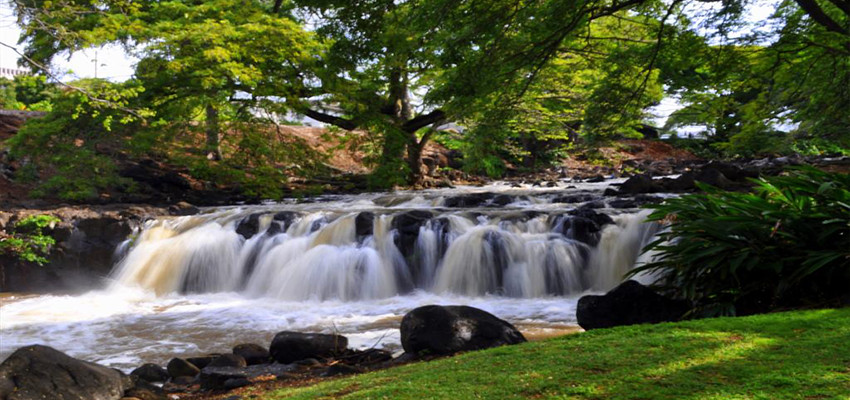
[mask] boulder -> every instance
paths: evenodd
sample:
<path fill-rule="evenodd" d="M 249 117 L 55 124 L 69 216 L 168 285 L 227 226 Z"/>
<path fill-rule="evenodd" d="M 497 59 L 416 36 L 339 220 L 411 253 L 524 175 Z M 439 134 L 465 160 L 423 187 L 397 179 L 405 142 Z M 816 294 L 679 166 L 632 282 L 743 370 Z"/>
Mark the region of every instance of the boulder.
<path fill-rule="evenodd" d="M 286 364 L 300 360 L 310 358 L 320 358 L 331 357 L 342 352 L 347 348 L 348 342 L 347 338 L 343 336 L 330 334 L 306 333 L 284 331 L 276 334 L 270 346 L 270 354 L 276 361 Z"/>
<path fill-rule="evenodd" d="M 208 366 L 200 372 L 199 380 L 201 389 L 208 390 L 227 390 L 249 385 L 251 383 L 248 377 L 248 373 L 241 368 L 231 367 L 220 367 Z"/>
<path fill-rule="evenodd" d="M 260 225 L 259 219 L 262 214 L 260 213 L 255 213 L 244 218 L 237 224 L 236 228 L 236 232 L 240 235 L 244 237 L 245 239 L 249 239 L 258 233 Z"/>
<path fill-rule="evenodd" d="M 41 345 L 33 345 L 18 349 L 0 365 L 0 399 L 13 400 L 57 399 L 72 400 L 116 400 L 123 397 L 124 392 L 133 386 L 132 380 L 118 370 L 73 358 L 53 348 Z"/>
<path fill-rule="evenodd" d="M 212 354 L 214 355 L 209 355 L 196 357 L 192 357 L 186 358 L 186 362 L 187 361 L 195 366 L 200 369 L 204 368 L 221 354 Z"/>
<path fill-rule="evenodd" d="M 174 358 L 168 362 L 166 369 L 169 375 L 173 378 L 182 377 L 182 376 L 193 377 L 197 375 L 201 370 L 194 364 L 184 359 L 180 358 Z"/>
<path fill-rule="evenodd" d="M 289 211 L 277 212 L 273 217 L 270 225 L 266 232 L 267 235 L 275 235 L 284 232 L 297 220 L 300 215 L 295 212 Z"/>
<path fill-rule="evenodd" d="M 430 305 L 417 308 L 409 312 L 403 317 L 400 328 L 402 346 L 406 352 L 419 355 L 428 354 L 447 355 L 462 351 L 475 350 L 499 346 L 521 343 L 526 341 L 522 334 L 511 324 L 492 315 L 482 310 L 466 306 L 449 306 Z"/>
<path fill-rule="evenodd" d="M 130 375 L 137 377 L 142 380 L 148 382 L 165 382 L 170 377 L 166 369 L 156 364 L 149 363 L 141 366 L 133 370 Z"/>
<path fill-rule="evenodd" d="M 239 368 L 246 367 L 247 363 L 245 359 L 241 356 L 237 354 L 223 354 L 211 361 L 206 367 L 230 367 Z"/>
<path fill-rule="evenodd" d="M 621 184 L 619 188 L 619 194 L 631 195 L 645 193 L 653 193 L 661 191 L 660 185 L 647 175 L 636 175 L 631 177 Z"/>
<path fill-rule="evenodd" d="M 233 348 L 233 354 L 243 357 L 247 364 L 248 365 L 264 364 L 271 361 L 271 356 L 268 350 L 264 347 L 253 343 L 247 344 L 239 344 Z"/>
<path fill-rule="evenodd" d="M 679 320 L 689 309 L 687 302 L 674 300 L 663 296 L 633 280 L 628 280 L 610 291 L 604 295 L 589 295 L 581 297 L 578 302 L 576 315 L 579 325 L 585 330 L 646 323 L 658 323 Z"/>
<path fill-rule="evenodd" d="M 361 240 L 366 237 L 373 235 L 374 225 L 374 221 L 375 215 L 371 212 L 360 212 L 355 218 L 355 230 L 358 240 Z"/>

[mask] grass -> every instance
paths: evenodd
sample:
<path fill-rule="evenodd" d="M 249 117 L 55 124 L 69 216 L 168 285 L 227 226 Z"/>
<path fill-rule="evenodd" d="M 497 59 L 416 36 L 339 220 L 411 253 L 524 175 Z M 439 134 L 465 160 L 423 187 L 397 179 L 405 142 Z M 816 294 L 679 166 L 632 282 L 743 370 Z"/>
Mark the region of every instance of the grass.
<path fill-rule="evenodd" d="M 453 399 L 534 399 L 538 398 L 571 399 L 850 399 L 850 308 L 843 309 L 789 312 L 737 318 L 718 318 L 670 324 L 646 325 L 599 330 L 542 341 L 469 353 L 430 362 L 416 363 L 392 369 L 322 382 L 312 386 L 243 394 L 243 399 L 304 399 L 327 398 L 363 399 L 415 399 L 430 398 Z"/>

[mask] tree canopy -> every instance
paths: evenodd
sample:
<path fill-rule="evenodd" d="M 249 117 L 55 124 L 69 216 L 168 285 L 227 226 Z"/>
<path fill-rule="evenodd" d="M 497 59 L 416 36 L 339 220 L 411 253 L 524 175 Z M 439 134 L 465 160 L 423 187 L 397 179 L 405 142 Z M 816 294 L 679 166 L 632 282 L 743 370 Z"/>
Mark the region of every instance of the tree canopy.
<path fill-rule="evenodd" d="M 676 96 L 684 107 L 674 113 L 660 130 L 670 132 L 681 127 L 697 127 L 717 151 L 743 156 L 803 149 L 805 142 L 848 147 L 850 99 L 850 3 L 846 0 L 780 0 L 768 21 L 758 25 L 746 19 L 751 0 L 698 1 L 694 0 L 468 0 L 348 1 L 326 0 L 174 0 L 157 2 L 102 0 L 12 0 L 23 32 L 24 63 L 38 70 L 48 66 L 55 57 L 94 46 L 118 42 L 139 58 L 134 77 L 125 85 L 134 88 L 132 100 L 118 102 L 144 120 L 139 131 L 178 126 L 204 129 L 207 142 L 197 145 L 210 161 L 222 158 L 221 137 L 236 127 L 299 115 L 345 130 L 365 130 L 374 146 L 369 155 L 376 166 L 373 182 L 386 186 L 419 180 L 423 148 L 445 122 L 456 122 L 467 129 L 455 145 L 463 150 L 468 170 L 499 175 L 506 162 L 532 165 L 579 141 L 590 145 L 613 137 L 638 136 L 651 127 L 651 109 L 665 96 Z M 256 164 L 278 159 L 262 148 Z M 263 136 L 253 135 L 248 142 L 261 144 Z"/>

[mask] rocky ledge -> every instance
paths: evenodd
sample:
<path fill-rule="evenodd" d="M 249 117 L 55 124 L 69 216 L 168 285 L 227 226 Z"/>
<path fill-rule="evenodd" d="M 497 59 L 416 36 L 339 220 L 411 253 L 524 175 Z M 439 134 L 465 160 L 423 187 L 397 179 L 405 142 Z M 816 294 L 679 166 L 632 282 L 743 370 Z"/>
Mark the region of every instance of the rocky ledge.
<path fill-rule="evenodd" d="M 187 203 L 179 203 L 168 208 L 145 205 L 131 205 L 119 204 L 99 206 L 62 206 L 47 208 L 25 208 L 0 210 L 0 231 L 9 234 L 15 234 L 15 224 L 22 219 L 35 215 L 51 215 L 61 220 L 43 232 L 54 238 L 56 243 L 50 251 L 48 258 L 49 267 L 41 267 L 32 263 L 23 262 L 10 256 L 0 254 L 0 291 L 35 293 L 90 289 L 99 285 L 102 278 L 108 275 L 116 258 L 116 248 L 147 220 L 164 215 L 185 215 L 197 213 L 198 209 Z"/>

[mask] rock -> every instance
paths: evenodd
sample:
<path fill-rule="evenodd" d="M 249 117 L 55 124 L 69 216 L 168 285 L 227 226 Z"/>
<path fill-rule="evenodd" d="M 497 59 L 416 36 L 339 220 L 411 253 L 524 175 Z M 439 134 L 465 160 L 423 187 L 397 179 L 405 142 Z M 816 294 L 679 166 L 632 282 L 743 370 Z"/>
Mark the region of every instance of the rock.
<path fill-rule="evenodd" d="M 275 235 L 279 233 L 284 232 L 297 220 L 300 215 L 295 212 L 289 211 L 277 212 L 273 217 L 270 225 L 265 234 L 271 235 Z"/>
<path fill-rule="evenodd" d="M 135 384 L 135 386 L 124 393 L 125 398 L 128 397 L 134 398 L 140 400 L 169 400 L 164 390 L 147 382 L 140 381 Z"/>
<path fill-rule="evenodd" d="M 189 203 L 184 201 L 179 202 L 168 207 L 169 214 L 176 216 L 185 216 L 198 214 L 200 211 L 200 209 Z"/>
<path fill-rule="evenodd" d="M 585 209 L 596 209 L 605 208 L 606 204 L 602 201 L 590 201 L 592 202 L 587 202 L 581 205 L 580 208 Z"/>
<path fill-rule="evenodd" d="M 396 246 L 406 259 L 410 259 L 414 251 L 415 244 L 418 237 L 420 227 L 434 216 L 430 211 L 420 210 L 412 210 L 394 216 L 392 220 L 392 228 L 398 232 L 394 239 Z M 402 288 L 404 291 L 411 288 Z"/>
<path fill-rule="evenodd" d="M 221 354 L 214 354 L 212 355 L 203 356 L 197 357 L 190 357 L 185 359 L 198 368 L 201 369 L 205 367 L 210 364 L 210 363 Z"/>
<path fill-rule="evenodd" d="M 273 358 L 277 361 L 285 364 L 308 358 L 318 358 L 331 357 L 343 351 L 347 348 L 348 342 L 347 338 L 339 335 L 312 333 L 304 333 L 287 331 L 283 331 L 276 334 L 270 346 L 270 352 Z"/>
<path fill-rule="evenodd" d="M 553 225 L 553 231 L 561 234 L 567 238 L 593 246 L 595 246 L 598 242 L 601 229 L 599 225 L 590 219 L 578 216 L 562 215 L 557 217 L 556 221 Z"/>
<path fill-rule="evenodd" d="M 248 385 L 250 382 L 247 372 L 240 368 L 232 367 L 220 367 L 208 366 L 200 372 L 199 380 L 202 390 L 225 390 Z"/>
<path fill-rule="evenodd" d="M 580 203 L 598 200 L 598 196 L 590 193 L 579 193 L 577 194 L 567 195 L 553 198 L 551 202 L 554 203 Z"/>
<path fill-rule="evenodd" d="M 726 190 L 734 188 L 735 184 L 726 177 L 723 173 L 716 169 L 706 169 L 701 171 L 694 176 L 694 180 L 720 188 Z"/>
<path fill-rule="evenodd" d="M 233 348 L 233 354 L 243 357 L 247 364 L 248 365 L 264 364 L 271 361 L 271 356 L 269 352 L 265 347 L 256 344 L 252 344 L 239 344 Z"/>
<path fill-rule="evenodd" d="M 371 212 L 360 212 L 355 218 L 355 230 L 358 240 L 361 240 L 367 236 L 371 236 L 373 233 L 374 225 L 374 221 L 375 215 Z"/>
<path fill-rule="evenodd" d="M 174 358 L 168 362 L 166 369 L 169 375 L 174 378 L 185 376 L 192 377 L 196 376 L 200 371 L 198 367 L 192 363 L 184 359 L 180 358 Z"/>
<path fill-rule="evenodd" d="M 653 193 L 661 191 L 660 185 L 647 175 L 634 175 L 620 185 L 618 194 L 622 194 L 631 195 L 643 193 Z"/>
<path fill-rule="evenodd" d="M 504 345 L 521 343 L 526 341 L 522 334 L 510 324 L 482 310 L 466 306 L 447 306 L 429 305 L 417 308 L 409 312 L 403 317 L 400 328 L 402 346 L 406 352 L 417 354 L 434 354 L 445 355 L 463 351 L 475 350 Z"/>
<path fill-rule="evenodd" d="M 736 165 L 715 160 L 710 162 L 699 169 L 699 172 L 716 171 L 723 175 L 727 179 L 735 181 L 742 181 L 747 178 L 754 178 L 758 176 L 756 174 L 755 176 Z M 705 182 L 710 184 L 710 182 Z M 696 179 L 701 181 L 700 179 Z"/>
<path fill-rule="evenodd" d="M 362 372 L 362 370 L 354 366 L 339 363 L 330 366 L 321 376 L 328 377 L 343 375 L 348 375 Z"/>
<path fill-rule="evenodd" d="M 164 382 L 170 377 L 166 369 L 156 364 L 149 363 L 141 366 L 133 370 L 130 375 L 135 376 L 144 381 L 149 382 Z"/>
<path fill-rule="evenodd" d="M 478 207 L 484 205 L 496 195 L 494 193 L 472 193 L 445 198 L 443 204 L 444 207 L 455 208 L 463 208 Z"/>
<path fill-rule="evenodd" d="M 258 233 L 260 224 L 259 219 L 262 214 L 260 213 L 254 213 L 243 219 L 237 224 L 236 231 L 239 235 L 243 236 L 245 239 L 249 239 Z"/>
<path fill-rule="evenodd" d="M 585 180 L 585 182 L 590 183 L 598 183 L 603 182 L 607 179 L 603 176 L 601 175 L 597 175 L 595 176 Z"/>
<path fill-rule="evenodd" d="M 580 326 L 586 330 L 611 327 L 615 326 L 674 321 L 680 319 L 689 308 L 686 302 L 669 299 L 663 296 L 633 280 L 628 280 L 610 291 L 604 295 L 589 295 L 581 297 L 578 302 L 576 315 Z"/>
<path fill-rule="evenodd" d="M 133 386 L 132 379 L 117 370 L 71 357 L 55 349 L 40 344 L 19 348 L 0 365 L 0 399 L 13 400 L 48 399 L 79 400 L 116 400 L 122 398 L 125 391 Z"/>
<path fill-rule="evenodd" d="M 229 367 L 240 368 L 248 366 L 245 358 L 237 354 L 223 354 L 211 361 L 205 368 L 212 367 Z"/>

